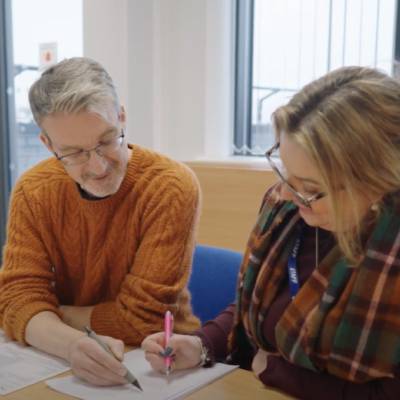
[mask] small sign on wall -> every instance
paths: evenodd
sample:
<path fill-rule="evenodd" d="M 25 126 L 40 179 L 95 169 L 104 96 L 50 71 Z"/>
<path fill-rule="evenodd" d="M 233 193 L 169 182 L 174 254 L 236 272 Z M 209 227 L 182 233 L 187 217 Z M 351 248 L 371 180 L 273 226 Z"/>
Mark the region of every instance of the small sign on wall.
<path fill-rule="evenodd" d="M 50 43 L 43 43 L 39 44 L 39 70 L 43 71 L 45 69 L 57 63 L 57 44 L 56 42 L 52 42 Z"/>

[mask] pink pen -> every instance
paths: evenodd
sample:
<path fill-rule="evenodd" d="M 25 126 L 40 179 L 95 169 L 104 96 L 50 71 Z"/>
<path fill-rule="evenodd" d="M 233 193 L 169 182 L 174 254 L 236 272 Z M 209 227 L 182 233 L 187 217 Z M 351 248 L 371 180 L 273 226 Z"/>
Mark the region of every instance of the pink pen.
<path fill-rule="evenodd" d="M 166 347 L 167 347 L 171 336 L 173 331 L 173 316 L 171 312 L 170 311 L 166 311 L 164 320 L 165 346 Z M 169 374 L 171 370 L 172 358 L 171 356 L 170 356 L 165 357 L 166 374 L 169 375 Z"/>

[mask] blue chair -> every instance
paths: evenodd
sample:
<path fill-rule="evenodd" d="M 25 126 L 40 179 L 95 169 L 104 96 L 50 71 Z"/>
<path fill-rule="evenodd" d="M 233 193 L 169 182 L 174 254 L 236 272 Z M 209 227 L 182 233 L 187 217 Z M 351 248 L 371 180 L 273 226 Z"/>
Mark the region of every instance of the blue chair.
<path fill-rule="evenodd" d="M 236 283 L 240 265 L 242 260 L 242 254 L 231 250 L 209 246 L 197 245 L 195 249 L 193 261 L 192 272 L 188 285 L 192 298 L 192 306 L 194 314 L 199 317 L 202 323 L 214 318 L 231 303 L 235 300 L 236 288 Z"/>

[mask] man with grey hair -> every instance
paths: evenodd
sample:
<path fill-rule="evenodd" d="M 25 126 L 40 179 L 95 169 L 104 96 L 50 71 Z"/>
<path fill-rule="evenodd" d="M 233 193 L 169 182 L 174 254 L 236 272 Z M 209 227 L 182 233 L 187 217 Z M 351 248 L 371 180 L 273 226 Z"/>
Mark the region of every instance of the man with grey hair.
<path fill-rule="evenodd" d="M 29 98 L 35 120 L 41 129 L 40 139 L 55 157 L 41 162 L 23 175 L 16 184 L 11 199 L 3 266 L 0 273 L 0 325 L 11 338 L 68 360 L 75 374 L 94 384 L 105 385 L 124 383 L 125 368 L 121 363 L 124 344 L 139 345 L 145 336 L 162 328 L 163 316 L 168 309 L 174 313 L 176 332 L 188 333 L 196 329 L 200 323 L 192 314 L 189 294 L 186 287 L 190 271 L 199 204 L 199 189 L 197 180 L 187 167 L 160 154 L 126 142 L 125 130 L 126 114 L 119 102 L 112 79 L 100 64 L 87 58 L 74 58 L 65 60 L 46 70 L 30 89 Z M 83 332 L 86 325 L 99 333 L 117 358 L 112 357 Z"/>

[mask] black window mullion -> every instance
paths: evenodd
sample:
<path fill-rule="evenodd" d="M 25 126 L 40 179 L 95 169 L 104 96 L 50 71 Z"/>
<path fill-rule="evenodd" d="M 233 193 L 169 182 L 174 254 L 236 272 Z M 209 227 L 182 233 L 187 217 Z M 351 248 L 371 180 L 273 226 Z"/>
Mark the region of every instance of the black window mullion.
<path fill-rule="evenodd" d="M 252 132 L 252 109 L 253 49 L 253 33 L 254 11 L 254 0 L 237 0 L 236 5 L 236 41 L 235 64 L 235 109 L 234 136 L 235 154 L 249 154 L 248 150 L 252 145 L 251 130 Z"/>
<path fill-rule="evenodd" d="M 14 98 L 13 91 L 14 84 L 13 79 L 13 65 L 11 31 L 11 0 L 0 0 L 0 244 L 2 249 L 5 241 L 8 201 L 11 188 L 10 163 L 11 162 L 10 151 L 10 136 L 15 130 Z M 2 252 L 0 252 L 0 262 L 2 257 Z"/>
<path fill-rule="evenodd" d="M 395 36 L 394 53 L 394 57 L 393 68 L 392 73 L 394 77 L 399 78 L 400 76 L 400 10 L 399 3 L 397 0 L 396 5 L 396 11 L 395 32 Z"/>

